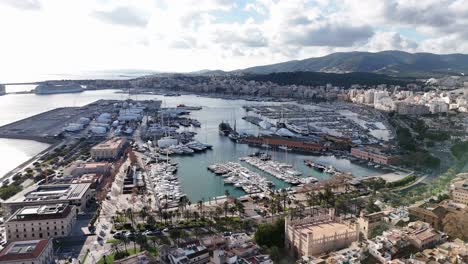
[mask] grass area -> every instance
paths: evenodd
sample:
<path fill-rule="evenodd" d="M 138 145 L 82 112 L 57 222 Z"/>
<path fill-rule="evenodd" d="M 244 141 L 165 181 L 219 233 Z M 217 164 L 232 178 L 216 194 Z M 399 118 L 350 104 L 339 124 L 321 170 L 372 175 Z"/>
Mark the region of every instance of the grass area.
<path fill-rule="evenodd" d="M 88 256 L 89 252 L 90 251 L 86 251 L 86 253 L 83 257 L 81 261 L 81 263 L 85 263 L 86 260 Z"/>
<path fill-rule="evenodd" d="M 120 240 L 116 239 L 110 239 L 106 241 L 106 243 L 111 244 L 116 244 L 120 242 Z"/>
<path fill-rule="evenodd" d="M 115 254 L 110 254 L 105 257 L 105 261 L 107 262 L 104 262 L 104 257 L 100 259 L 97 263 L 98 264 L 102 264 L 107 263 L 109 264 L 114 262 L 115 260 Z M 140 247 L 138 246 L 135 248 L 129 245 L 127 249 L 127 251 L 130 257 L 131 256 L 137 254 L 141 252 Z M 156 256 L 157 254 L 157 249 L 151 245 L 147 251 L 153 256 Z M 84 263 L 84 260 L 81 262 Z M 121 250 L 124 251 L 124 249 Z M 85 258 L 87 256 L 86 254 Z"/>
<path fill-rule="evenodd" d="M 110 254 L 105 257 L 105 263 L 104 261 L 104 257 L 100 259 L 97 263 L 98 264 L 102 264 L 107 263 L 109 264 L 114 262 L 115 260 L 115 254 Z M 127 252 L 129 253 L 129 256 L 131 256 L 139 253 L 140 251 L 138 247 L 137 246 L 136 250 L 133 248 L 128 248 Z"/>

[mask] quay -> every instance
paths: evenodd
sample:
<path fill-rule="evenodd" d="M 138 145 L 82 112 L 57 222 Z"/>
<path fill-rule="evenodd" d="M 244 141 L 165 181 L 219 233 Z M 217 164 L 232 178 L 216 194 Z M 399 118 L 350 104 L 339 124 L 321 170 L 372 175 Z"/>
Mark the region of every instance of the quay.
<path fill-rule="evenodd" d="M 243 189 L 246 193 L 250 194 L 270 191 L 273 183 L 257 173 L 251 171 L 238 163 L 232 162 L 226 162 L 228 163 L 215 164 L 208 166 L 208 169 L 217 175 L 221 175 L 225 178 L 224 181 L 225 184 L 233 184 L 235 187 Z"/>
<path fill-rule="evenodd" d="M 318 181 L 314 177 L 303 178 L 299 177 L 302 173 L 294 169 L 291 165 L 271 160 L 263 160 L 257 157 L 251 156 L 253 157 L 244 157 L 240 159 L 243 161 L 254 167 L 271 175 L 278 179 L 283 180 L 284 182 L 296 185 L 309 183 Z"/>
<path fill-rule="evenodd" d="M 150 165 L 150 171 L 148 179 L 148 184 L 153 193 L 153 194 L 160 209 L 178 208 L 182 198 L 186 196 L 182 191 L 180 184 L 177 177 L 175 175 L 177 168 L 175 164 L 162 162 Z"/>

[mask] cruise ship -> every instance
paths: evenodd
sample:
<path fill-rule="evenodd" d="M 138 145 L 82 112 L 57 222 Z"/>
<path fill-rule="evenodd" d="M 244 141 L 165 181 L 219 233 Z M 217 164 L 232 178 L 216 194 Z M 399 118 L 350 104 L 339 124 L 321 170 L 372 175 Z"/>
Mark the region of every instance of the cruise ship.
<path fill-rule="evenodd" d="M 78 93 L 84 91 L 84 89 L 79 84 L 75 84 L 71 83 L 73 84 L 56 85 L 50 84 L 42 84 L 38 85 L 35 89 L 35 93 L 38 94 L 48 94 L 69 93 Z"/>

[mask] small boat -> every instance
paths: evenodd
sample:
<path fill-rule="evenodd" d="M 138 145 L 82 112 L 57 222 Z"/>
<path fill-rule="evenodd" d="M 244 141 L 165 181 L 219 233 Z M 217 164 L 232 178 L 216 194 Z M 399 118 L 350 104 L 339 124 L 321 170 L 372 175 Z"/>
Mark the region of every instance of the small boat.
<path fill-rule="evenodd" d="M 187 106 L 184 104 L 181 104 L 177 105 L 178 110 L 179 109 L 190 110 L 201 110 L 202 108 L 202 106 Z"/>
<path fill-rule="evenodd" d="M 278 147 L 280 149 L 286 151 L 291 151 L 292 149 L 287 147 L 287 146 L 282 145 Z"/>
<path fill-rule="evenodd" d="M 304 160 L 305 165 L 314 169 L 320 172 L 324 172 L 325 171 L 327 167 L 321 164 L 316 163 L 310 160 Z"/>

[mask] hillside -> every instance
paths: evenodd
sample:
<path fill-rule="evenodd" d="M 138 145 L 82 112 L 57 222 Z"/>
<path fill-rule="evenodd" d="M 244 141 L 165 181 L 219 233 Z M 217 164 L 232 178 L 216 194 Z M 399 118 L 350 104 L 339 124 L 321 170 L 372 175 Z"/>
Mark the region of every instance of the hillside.
<path fill-rule="evenodd" d="M 378 53 L 362 52 L 347 52 L 333 53 L 326 56 L 286 62 L 262 66 L 258 66 L 236 71 L 237 72 L 257 74 L 266 74 L 278 72 L 288 72 L 305 71 L 338 73 L 359 72 L 364 72 L 381 73 L 394 76 L 403 76 L 424 77 L 443 74 L 459 74 L 462 72 L 468 72 L 468 55 L 460 54 L 455 54 L 441 55 L 429 53 L 410 53 L 399 51 L 383 51 Z"/>
<path fill-rule="evenodd" d="M 319 86 L 323 86 L 330 83 L 336 86 L 344 87 L 348 88 L 354 84 L 369 85 L 367 86 L 383 84 L 404 86 L 409 83 L 416 83 L 415 79 L 411 78 L 398 78 L 381 74 L 361 72 L 356 72 L 340 74 L 334 73 L 310 72 L 300 71 L 298 72 L 284 72 L 265 74 L 247 74 L 241 77 L 247 80 L 252 80 L 264 82 L 268 81 L 282 85 L 300 85 Z"/>

